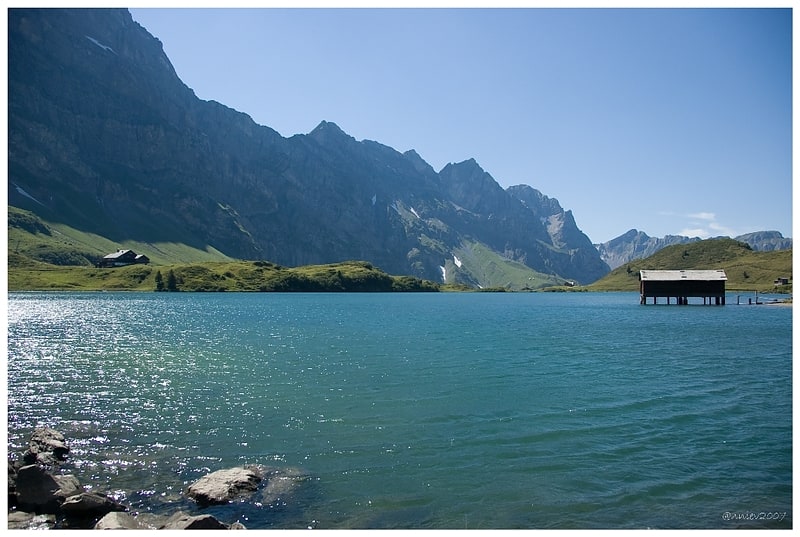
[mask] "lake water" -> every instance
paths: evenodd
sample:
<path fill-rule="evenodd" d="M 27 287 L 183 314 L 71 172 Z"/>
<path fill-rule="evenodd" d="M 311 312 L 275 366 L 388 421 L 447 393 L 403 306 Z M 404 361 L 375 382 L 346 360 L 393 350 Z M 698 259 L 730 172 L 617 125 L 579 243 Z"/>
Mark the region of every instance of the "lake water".
<path fill-rule="evenodd" d="M 248 294 L 73 293 L 10 293 L 8 300 L 8 452 L 22 453 L 33 427 L 47 425 L 64 433 L 72 446 L 68 470 L 95 490 L 111 494 L 139 512 L 199 511 L 180 494 L 189 484 L 210 471 L 250 463 L 301 469 L 311 476 L 293 497 L 265 505 L 238 504 L 209 510 L 227 524 L 239 519 L 249 528 L 792 528 L 792 307 L 736 305 L 736 295 L 727 296 L 727 306 L 640 305 L 636 293 Z"/>

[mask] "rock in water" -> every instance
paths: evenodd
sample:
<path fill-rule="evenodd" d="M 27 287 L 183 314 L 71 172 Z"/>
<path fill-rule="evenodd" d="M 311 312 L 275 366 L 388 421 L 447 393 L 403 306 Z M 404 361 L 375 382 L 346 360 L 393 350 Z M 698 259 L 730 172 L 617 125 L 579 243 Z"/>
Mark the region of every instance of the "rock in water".
<path fill-rule="evenodd" d="M 193 516 L 183 512 L 179 512 L 172 515 L 161 529 L 170 530 L 201 529 L 229 529 L 229 527 L 210 515 L 203 515 Z M 236 529 L 240 529 L 237 525 Z"/>
<path fill-rule="evenodd" d="M 142 523 L 135 517 L 129 513 L 119 512 L 112 512 L 107 514 L 103 517 L 95 524 L 94 529 L 99 530 L 108 530 L 129 529 L 138 530 L 155 529 L 147 525 Z"/>
<path fill-rule="evenodd" d="M 267 505 L 287 502 L 292 496 L 296 494 L 302 484 L 310 479 L 310 476 L 302 470 L 297 468 L 287 468 L 283 469 L 271 468 L 266 471 L 267 483 L 262 493 L 262 502 Z"/>
<path fill-rule="evenodd" d="M 101 517 L 111 512 L 118 511 L 125 511 L 127 507 L 114 501 L 103 494 L 92 492 L 83 492 L 68 498 L 61 504 L 61 509 L 64 514 L 71 518 L 82 518 Z"/>
<path fill-rule="evenodd" d="M 33 433 L 29 442 L 29 447 L 24 456 L 24 461 L 28 464 L 38 463 L 50 465 L 54 465 L 65 460 L 69 450 L 64 438 L 63 434 L 53 429 L 47 428 L 38 428 Z"/>
<path fill-rule="evenodd" d="M 241 467 L 219 470 L 202 477 L 188 488 L 187 495 L 203 506 L 228 503 L 240 497 L 249 495 L 256 491 L 259 484 L 263 478 L 262 473 L 255 467 Z"/>

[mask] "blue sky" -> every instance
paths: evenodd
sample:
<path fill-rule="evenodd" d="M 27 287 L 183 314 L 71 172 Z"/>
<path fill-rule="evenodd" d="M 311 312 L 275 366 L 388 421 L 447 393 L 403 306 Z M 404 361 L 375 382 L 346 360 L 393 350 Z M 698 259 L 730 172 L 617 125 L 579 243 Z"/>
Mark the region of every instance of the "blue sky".
<path fill-rule="evenodd" d="M 448 163 L 473 158 L 504 187 L 527 183 L 572 211 L 579 227 L 594 243 L 608 241 L 634 227 L 656 237 L 673 234 L 707 237 L 773 229 L 792 237 L 792 14 L 790 9 L 427 9 L 131 8 L 132 17 L 160 40 L 180 78 L 202 99 L 217 100 L 288 136 L 311 131 L 321 120 L 333 121 L 354 138 L 375 140 L 403 152 L 413 148 L 438 171 Z"/>

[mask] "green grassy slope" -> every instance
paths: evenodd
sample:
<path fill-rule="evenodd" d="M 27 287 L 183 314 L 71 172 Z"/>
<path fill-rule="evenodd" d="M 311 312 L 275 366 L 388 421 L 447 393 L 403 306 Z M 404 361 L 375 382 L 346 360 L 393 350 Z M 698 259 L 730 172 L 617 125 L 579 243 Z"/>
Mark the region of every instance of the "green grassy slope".
<path fill-rule="evenodd" d="M 792 278 L 792 250 L 785 250 L 770 252 L 753 251 L 747 244 L 730 239 L 709 239 L 689 244 L 668 246 L 646 259 L 636 260 L 619 267 L 600 280 L 588 286 L 588 290 L 623 290 L 636 291 L 639 287 L 639 270 L 724 269 L 728 279 L 726 286 L 727 290 L 759 291 L 764 292 L 776 290 L 773 281 L 780 277 Z M 791 285 L 776 289 L 783 292 L 791 292 Z"/>
<path fill-rule="evenodd" d="M 98 235 L 80 231 L 63 224 L 45 222 L 33 213 L 8 205 L 8 246 L 9 256 L 15 254 L 46 263 L 65 266 L 92 266 L 105 255 L 120 249 L 130 249 L 147 256 L 155 264 L 162 264 L 230 260 L 230 258 L 210 247 L 202 250 L 179 243 L 146 243 L 131 241 L 120 244 Z M 13 264 L 10 258 L 9 265 Z"/>
<path fill-rule="evenodd" d="M 52 265 L 11 254 L 8 275 L 8 291 L 55 290 L 75 290 L 84 291 L 107 290 L 130 291 L 191 291 L 336 292 L 415 292 L 444 290 L 440 285 L 415 278 L 402 276 L 390 276 L 368 263 L 356 261 L 332 264 L 288 268 L 261 261 L 208 262 L 157 266 L 141 265 L 113 268 L 104 268 Z"/>
<path fill-rule="evenodd" d="M 181 291 L 415 291 L 469 290 L 463 287 L 442 285 L 406 276 L 391 276 L 366 262 L 353 261 L 333 264 L 288 268 L 262 261 L 245 261 L 233 260 L 210 247 L 202 250 L 178 243 L 151 243 L 129 242 L 118 244 L 100 236 L 79 231 L 66 225 L 46 222 L 31 212 L 8 206 L 8 291 L 49 290 L 126 290 L 153 291 L 159 289 Z M 151 264 L 112 268 L 96 268 L 96 263 L 105 255 L 119 249 L 130 249 L 149 257 Z"/>
<path fill-rule="evenodd" d="M 504 258 L 480 242 L 468 242 L 454 252 L 461 263 L 461 268 L 476 279 L 484 283 L 484 287 L 501 288 L 511 291 L 532 290 L 563 284 L 564 280 L 554 276 L 538 272 L 521 263 Z M 450 271 L 456 269 L 454 261 L 448 260 L 445 267 Z"/>

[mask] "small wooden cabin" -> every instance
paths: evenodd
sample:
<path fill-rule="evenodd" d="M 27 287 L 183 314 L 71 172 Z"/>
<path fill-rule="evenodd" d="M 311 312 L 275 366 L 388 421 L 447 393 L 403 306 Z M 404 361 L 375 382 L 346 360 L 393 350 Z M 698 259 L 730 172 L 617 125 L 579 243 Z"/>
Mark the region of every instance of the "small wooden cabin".
<path fill-rule="evenodd" d="M 142 254 L 136 254 L 134 251 L 121 249 L 116 252 L 104 256 L 97 265 L 99 267 L 114 267 L 125 266 L 135 264 L 148 264 L 150 260 L 148 257 Z"/>
<path fill-rule="evenodd" d="M 675 303 L 683 305 L 688 304 L 688 297 L 702 297 L 705 304 L 712 304 L 725 305 L 725 288 L 727 277 L 724 270 L 640 270 L 640 304 L 647 304 L 647 298 L 652 298 L 655 305 L 659 297 L 665 297 L 668 305 L 674 296 Z"/>

